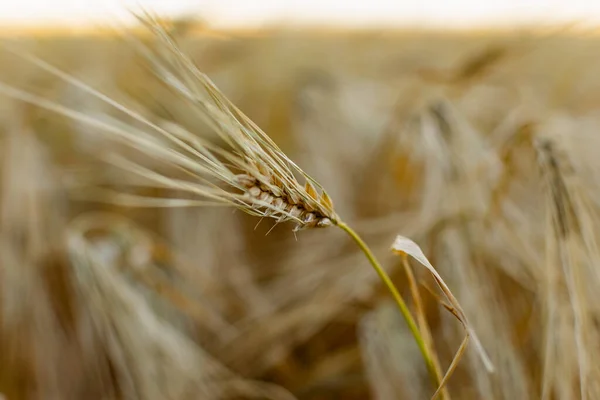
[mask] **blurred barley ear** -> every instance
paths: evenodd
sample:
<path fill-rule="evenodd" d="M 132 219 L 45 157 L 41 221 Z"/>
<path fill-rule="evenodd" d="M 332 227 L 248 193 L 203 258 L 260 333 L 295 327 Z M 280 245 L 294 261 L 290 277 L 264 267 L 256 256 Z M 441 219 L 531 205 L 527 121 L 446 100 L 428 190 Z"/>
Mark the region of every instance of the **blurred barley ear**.
<path fill-rule="evenodd" d="M 547 209 L 548 216 L 546 289 L 547 303 L 546 318 L 547 328 L 543 369 L 542 398 L 551 398 L 555 392 L 573 390 L 560 381 L 570 381 L 565 378 L 570 373 L 573 381 L 578 381 L 578 394 L 574 390 L 571 395 L 584 399 L 596 399 L 600 394 L 600 372 L 592 356 L 597 350 L 599 339 L 592 305 L 598 293 L 589 283 L 597 281 L 597 262 L 598 256 L 597 237 L 592 227 L 596 219 L 588 197 L 587 188 L 581 184 L 577 169 L 573 165 L 572 156 L 565 148 L 565 135 L 539 135 L 535 143 L 541 175 L 544 180 L 544 189 L 548 204 Z M 562 337 L 557 333 L 559 325 L 563 329 Z"/>

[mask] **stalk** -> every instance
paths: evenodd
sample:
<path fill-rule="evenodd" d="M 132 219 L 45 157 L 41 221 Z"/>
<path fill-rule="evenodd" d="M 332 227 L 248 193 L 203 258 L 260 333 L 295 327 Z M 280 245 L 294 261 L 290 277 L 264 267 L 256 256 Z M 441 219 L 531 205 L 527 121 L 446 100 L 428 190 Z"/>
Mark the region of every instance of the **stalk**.
<path fill-rule="evenodd" d="M 406 304 L 389 276 L 382 267 L 368 246 L 352 228 L 341 221 L 337 221 L 337 226 L 346 232 L 355 242 L 364 254 L 392 296 L 396 303 L 413 336 L 422 355 L 432 379 L 438 388 L 441 382 L 438 376 L 438 372 L 432 356 L 426 342 L 420 332 L 417 325 L 410 312 Z"/>
<path fill-rule="evenodd" d="M 425 310 L 422 301 L 417 282 L 408 260 L 408 256 L 406 254 L 402 257 L 402 261 L 408 280 L 410 290 L 416 312 L 416 318 L 419 329 L 425 341 L 427 347 L 431 355 L 434 368 L 434 372 L 430 370 L 430 373 L 435 373 L 436 382 L 438 383 L 438 388 L 436 393 L 440 394 L 441 399 L 450 399 L 450 396 L 446 387 L 440 387 L 443 378 L 439 361 L 434 349 L 433 339 L 426 318 Z"/>

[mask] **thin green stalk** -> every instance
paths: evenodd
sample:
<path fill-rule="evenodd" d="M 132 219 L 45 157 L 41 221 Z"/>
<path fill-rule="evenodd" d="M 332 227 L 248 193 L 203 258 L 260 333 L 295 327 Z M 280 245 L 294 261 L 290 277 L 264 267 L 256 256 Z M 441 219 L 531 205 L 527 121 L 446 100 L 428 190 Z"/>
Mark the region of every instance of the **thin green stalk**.
<path fill-rule="evenodd" d="M 420 331 L 424 339 L 426 345 L 431 355 L 437 382 L 444 382 L 439 361 L 435 351 L 433 340 L 426 317 L 425 311 L 421 297 L 416 279 L 408 260 L 408 257 L 405 253 L 402 257 L 402 262 L 407 276 L 412 297 L 416 313 L 416 320 Z M 441 383 L 439 383 L 437 391 L 442 399 L 451 399 L 446 386 L 440 387 Z"/>
<path fill-rule="evenodd" d="M 429 372 L 437 387 L 439 387 L 440 383 L 434 362 L 427 345 L 420 332 L 417 325 L 410 312 L 406 304 L 389 276 L 382 267 L 366 243 L 360 237 L 356 232 L 342 221 L 338 221 L 336 225 L 346 232 L 357 244 L 379 276 L 381 280 L 385 285 L 391 294 L 395 301 L 413 336 L 424 359 Z"/>

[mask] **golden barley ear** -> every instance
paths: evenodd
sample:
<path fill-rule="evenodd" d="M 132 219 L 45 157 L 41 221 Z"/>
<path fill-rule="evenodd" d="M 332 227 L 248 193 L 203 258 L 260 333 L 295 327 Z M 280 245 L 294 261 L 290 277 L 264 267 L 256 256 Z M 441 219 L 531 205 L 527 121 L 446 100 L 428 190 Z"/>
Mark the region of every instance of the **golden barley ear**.
<path fill-rule="evenodd" d="M 299 167 L 252 121 L 228 99 L 206 75 L 200 72 L 191 60 L 186 56 L 158 23 L 147 14 L 137 18 L 154 33 L 157 40 L 156 46 L 160 50 L 158 54 L 150 55 L 150 61 L 155 65 L 158 76 L 167 84 L 184 95 L 189 95 L 188 88 L 201 87 L 205 93 L 196 90 L 190 100 L 202 113 L 201 118 L 220 123 L 215 125 L 216 133 L 238 153 L 240 157 L 229 157 L 229 161 L 242 172 L 236 176 L 250 207 L 267 217 L 275 218 L 279 222 L 294 221 L 299 229 L 331 226 L 338 218 L 334 211 L 332 202 L 322 186 Z M 297 177 L 304 178 L 304 186 L 299 182 Z M 185 85 L 192 82 L 196 85 Z"/>
<path fill-rule="evenodd" d="M 200 199 L 197 204 L 233 206 L 251 215 L 275 219 L 277 223 L 290 221 L 296 224 L 296 230 L 334 225 L 338 220 L 331 201 L 322 186 L 299 167 L 263 131 L 229 100 L 205 74 L 180 49 L 159 20 L 146 12 L 134 16 L 149 30 L 154 40 L 152 47 L 130 33 L 123 32 L 124 37 L 153 67 L 156 77 L 190 104 L 194 116 L 203 122 L 221 138 L 228 148 L 219 147 L 174 123 L 164 124 L 154 122 L 68 74 L 33 56 L 14 49 L 8 50 L 34 64 L 39 68 L 103 102 L 127 118 L 104 115 L 93 116 L 34 95 L 0 81 L 0 92 L 7 95 L 52 111 L 87 125 L 137 150 L 171 170 L 179 173 L 178 178 L 124 158 L 111 156 L 108 162 L 141 178 L 146 185 L 189 193 Z M 161 204 L 168 206 L 191 204 L 180 199 L 168 199 L 128 198 L 140 204 Z M 107 192 L 99 200 L 123 201 L 124 197 L 115 198 Z M 187 179 L 179 178 L 181 172 L 185 173 Z M 137 124 L 126 122 L 131 119 Z"/>

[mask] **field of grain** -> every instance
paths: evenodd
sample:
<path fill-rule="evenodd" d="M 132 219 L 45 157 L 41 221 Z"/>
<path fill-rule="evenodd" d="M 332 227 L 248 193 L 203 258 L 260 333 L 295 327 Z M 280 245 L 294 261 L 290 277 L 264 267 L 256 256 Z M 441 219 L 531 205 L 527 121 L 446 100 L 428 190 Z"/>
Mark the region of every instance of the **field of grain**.
<path fill-rule="evenodd" d="M 293 230 L 293 224 L 258 218 L 232 208 L 195 206 L 193 193 L 149 185 L 110 162 L 114 155 L 180 180 L 186 174 L 85 121 L 86 116 L 111 126 L 126 123 L 145 129 L 115 108 L 22 55 L 33 54 L 122 104 L 160 127 L 178 126 L 211 143 L 220 143 L 196 109 L 156 77 L 147 61 L 121 38 L 106 34 L 9 34 L 1 38 L 0 62 L 0 392 L 7 399 L 429 399 L 436 389 L 410 331 L 365 256 L 339 228 Z M 442 370 L 447 370 L 464 336 L 463 326 L 445 306 L 430 274 L 418 262 L 410 262 L 422 301 L 417 309 L 403 259 L 389 249 L 398 234 L 417 242 L 459 301 L 496 369 L 489 374 L 471 342 L 442 395 L 448 399 L 600 399 L 600 307 L 594 299 L 600 291 L 600 260 L 597 217 L 600 204 L 600 75 L 600 37 L 559 30 L 482 33 L 276 29 L 248 32 L 217 32 L 177 25 L 171 32 L 181 47 L 224 94 L 270 136 L 286 154 L 327 189 L 337 213 L 363 237 L 392 278 L 415 316 L 425 314 Z M 33 105 L 23 94 L 35 95 L 48 103 Z M 59 105 L 81 117 L 62 114 Z"/>

